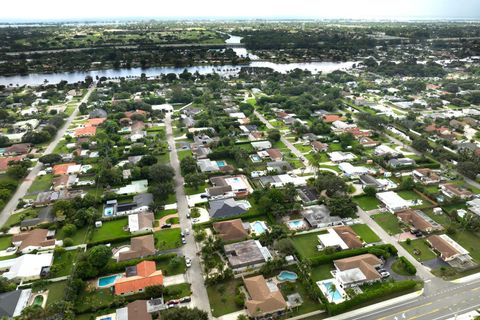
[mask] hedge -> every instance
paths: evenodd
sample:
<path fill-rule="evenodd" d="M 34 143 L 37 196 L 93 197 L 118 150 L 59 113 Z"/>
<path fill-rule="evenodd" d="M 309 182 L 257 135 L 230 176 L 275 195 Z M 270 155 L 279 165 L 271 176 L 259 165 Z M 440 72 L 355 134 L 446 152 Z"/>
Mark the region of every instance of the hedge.
<path fill-rule="evenodd" d="M 406 281 L 392 282 L 386 283 L 385 285 L 378 288 L 372 289 L 355 296 L 354 297 L 339 304 L 328 303 L 326 306 L 327 311 L 330 316 L 336 315 L 342 313 L 366 303 L 371 302 L 376 299 L 382 298 L 384 300 L 387 296 L 396 294 L 410 290 L 414 288 L 417 284 L 417 282 L 413 280 L 404 280 Z"/>
<path fill-rule="evenodd" d="M 407 259 L 403 256 L 402 256 L 398 258 L 398 259 L 403 266 L 405 270 L 405 271 L 411 275 L 415 275 L 417 272 L 417 270 L 415 266 Z"/>
<path fill-rule="evenodd" d="M 389 244 L 385 244 L 383 245 L 379 245 L 375 246 L 356 249 L 339 251 L 332 254 L 325 255 L 309 258 L 307 260 L 311 266 L 315 266 L 323 264 L 326 264 L 338 259 L 346 258 L 363 254 L 369 253 L 373 254 L 377 256 L 388 255 L 397 255 L 397 249 L 393 245 Z"/>
<path fill-rule="evenodd" d="M 115 238 L 105 240 L 101 240 L 87 243 L 88 248 L 95 246 L 100 245 L 111 243 L 112 244 L 122 242 L 124 242 L 135 236 L 136 235 L 130 234 L 128 235 L 126 235 Z M 143 234 L 141 235 L 152 234 L 150 233 L 145 233 L 147 234 Z"/>

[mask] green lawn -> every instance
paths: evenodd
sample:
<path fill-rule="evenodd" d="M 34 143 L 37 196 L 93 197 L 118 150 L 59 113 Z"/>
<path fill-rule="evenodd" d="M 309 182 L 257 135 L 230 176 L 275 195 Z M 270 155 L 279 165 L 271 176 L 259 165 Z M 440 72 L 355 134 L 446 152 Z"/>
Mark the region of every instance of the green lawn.
<path fill-rule="evenodd" d="M 177 151 L 178 160 L 180 161 L 185 158 L 189 156 L 192 156 L 192 154 L 191 150 L 183 150 L 181 151 Z"/>
<path fill-rule="evenodd" d="M 185 194 L 188 195 L 192 195 L 205 192 L 205 190 L 208 186 L 207 182 L 206 184 L 205 182 L 204 184 L 200 186 L 197 188 L 189 187 L 185 186 Z"/>
<path fill-rule="evenodd" d="M 159 250 L 166 250 L 176 248 L 181 246 L 181 239 L 180 232 L 181 232 L 180 228 L 175 228 L 171 229 L 167 229 L 153 233 L 156 241 L 156 248 Z"/>
<path fill-rule="evenodd" d="M 290 238 L 293 245 L 299 254 L 301 258 L 305 259 L 319 254 L 316 247 L 319 244 L 317 236 L 320 234 L 326 233 L 326 231 L 321 231 L 319 232 L 311 233 L 295 236 Z"/>
<path fill-rule="evenodd" d="M 369 196 L 363 195 L 365 196 L 354 197 L 353 200 L 359 207 L 366 211 L 371 211 L 369 210 L 377 209 L 380 204 L 380 201 L 374 196 Z"/>
<path fill-rule="evenodd" d="M 4 250 L 9 247 L 12 246 L 11 240 L 12 238 L 12 236 L 3 236 L 1 237 L 0 238 L 0 250 Z"/>
<path fill-rule="evenodd" d="M 424 239 L 417 239 L 411 241 L 410 245 L 409 245 L 405 242 L 401 242 L 401 245 L 414 257 L 419 261 L 425 261 L 433 259 L 437 257 L 436 255 L 429 247 L 426 243 Z M 417 254 L 414 253 L 415 249 L 418 249 Z"/>
<path fill-rule="evenodd" d="M 401 261 L 397 259 L 392 265 L 391 267 L 393 271 L 397 274 L 405 276 L 409 276 L 412 274 L 410 274 L 406 271 L 404 266 L 402 262 Z"/>
<path fill-rule="evenodd" d="M 386 231 L 390 234 L 392 235 L 397 234 L 402 232 L 402 230 L 400 227 L 399 221 L 398 221 L 397 217 L 390 213 L 379 213 L 381 214 L 376 214 L 372 216 L 371 217 Z"/>
<path fill-rule="evenodd" d="M 480 240 L 480 234 L 478 233 L 467 230 L 457 230 L 457 232 L 449 236 L 467 250 L 472 258 L 478 263 L 480 263 L 480 246 L 479 248 Z"/>
<path fill-rule="evenodd" d="M 61 281 L 59 282 L 54 282 L 48 285 L 46 289 L 48 289 L 48 293 L 47 302 L 46 301 L 47 306 L 57 301 L 60 301 L 64 299 L 64 294 L 67 283 L 67 281 Z"/>
<path fill-rule="evenodd" d="M 154 215 L 155 219 L 157 219 L 157 220 L 163 217 L 169 215 L 178 213 L 176 209 L 171 209 L 169 210 L 163 210 L 155 212 Z"/>
<path fill-rule="evenodd" d="M 173 265 L 170 263 L 170 259 L 168 260 L 164 260 L 156 262 L 156 266 L 157 270 L 162 270 L 163 274 L 166 276 L 170 276 L 180 274 L 182 274 L 186 272 L 185 258 L 183 257 L 179 257 L 181 261 L 181 263 L 177 265 Z"/>
<path fill-rule="evenodd" d="M 227 282 L 224 282 L 213 285 L 207 287 L 207 291 L 213 316 L 217 317 L 243 309 L 243 306 L 239 306 L 235 304 L 234 298 L 236 294 L 237 287 L 243 284 L 243 281 L 240 279 L 234 279 Z"/>
<path fill-rule="evenodd" d="M 53 178 L 53 174 L 49 174 L 42 176 L 38 176 L 34 181 L 31 186 L 28 190 L 27 193 L 29 194 L 41 192 L 49 190 L 51 186 Z"/>
<path fill-rule="evenodd" d="M 130 233 L 123 228 L 128 225 L 128 218 L 123 218 L 110 221 L 104 221 L 102 227 L 94 229 L 92 239 L 91 237 L 91 242 L 104 241 L 130 235 Z"/>
<path fill-rule="evenodd" d="M 357 225 L 352 225 L 351 227 L 364 242 L 369 243 L 379 242 L 381 240 L 380 239 L 377 234 L 375 234 L 371 228 L 365 224 L 355 224 Z"/>
<path fill-rule="evenodd" d="M 73 266 L 73 262 L 74 262 L 79 251 L 75 250 L 68 251 L 56 251 L 54 254 L 54 259 L 51 272 L 51 278 L 65 276 L 70 274 Z"/>
<path fill-rule="evenodd" d="M 330 271 L 334 269 L 333 264 L 322 264 L 311 268 L 311 279 L 316 282 L 317 281 L 329 279 L 333 278 L 330 272 Z"/>
<path fill-rule="evenodd" d="M 86 237 L 88 229 L 89 228 L 85 227 L 81 229 L 77 229 L 76 233 L 72 236 L 70 238 L 72 239 L 73 243 L 73 245 L 77 245 L 86 243 L 87 241 Z M 58 232 L 57 239 L 62 240 L 66 238 L 62 230 L 59 230 Z"/>
<path fill-rule="evenodd" d="M 303 304 L 297 308 L 292 311 L 291 316 L 295 316 L 311 312 L 319 309 L 323 306 L 317 301 L 312 299 L 308 291 L 302 283 L 301 281 L 297 281 L 292 283 L 284 283 L 277 285 L 282 293 L 283 297 L 286 299 L 289 294 L 297 293 L 301 296 L 303 300 Z"/>

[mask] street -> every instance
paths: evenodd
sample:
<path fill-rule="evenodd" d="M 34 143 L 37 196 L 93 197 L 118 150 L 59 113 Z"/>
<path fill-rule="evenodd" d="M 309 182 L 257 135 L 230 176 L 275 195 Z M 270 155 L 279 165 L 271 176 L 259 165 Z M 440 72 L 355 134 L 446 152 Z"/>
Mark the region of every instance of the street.
<path fill-rule="evenodd" d="M 193 233 L 191 221 L 186 217 L 186 213 L 189 211 L 184 188 L 184 180 L 181 174 L 180 167 L 180 163 L 177 155 L 171 120 L 171 114 L 167 113 L 165 117 L 166 132 L 168 145 L 170 146 L 170 163 L 175 172 L 174 182 L 175 184 L 175 190 L 179 219 L 182 230 L 189 229 L 190 231 L 189 235 L 185 235 L 187 242 L 182 248 L 182 252 L 184 256 L 190 258 L 192 261 L 192 265 L 187 271 L 187 280 L 191 283 L 192 299 L 192 306 L 196 307 L 207 312 L 211 318 L 210 306 L 206 288 L 204 282 L 203 275 Z"/>
<path fill-rule="evenodd" d="M 31 169 L 27 176 L 19 186 L 13 195 L 3 209 L 0 214 L 0 225 L 4 225 L 8 218 L 16 209 L 20 199 L 24 197 L 41 169 L 42 165 L 39 161 Z M 74 119 L 78 114 L 79 110 L 79 106 L 83 103 L 88 101 L 90 94 L 95 90 L 96 86 L 92 85 L 82 99 L 77 105 L 75 109 L 71 115 L 67 118 L 65 123 L 63 127 L 57 131 L 56 135 L 42 154 L 43 155 L 52 153 L 58 144 L 63 138 L 65 133 Z"/>

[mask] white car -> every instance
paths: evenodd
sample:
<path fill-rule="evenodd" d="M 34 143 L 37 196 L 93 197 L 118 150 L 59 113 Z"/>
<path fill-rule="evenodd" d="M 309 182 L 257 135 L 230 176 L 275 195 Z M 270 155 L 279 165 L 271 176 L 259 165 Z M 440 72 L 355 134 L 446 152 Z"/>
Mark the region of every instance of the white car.
<path fill-rule="evenodd" d="M 184 231 L 185 235 L 189 235 L 189 230 L 187 227 Z"/>
<path fill-rule="evenodd" d="M 185 263 L 187 268 L 191 267 L 191 259 L 189 258 L 185 258 Z"/>
<path fill-rule="evenodd" d="M 386 278 L 390 276 L 390 273 L 386 271 L 384 272 L 379 273 L 381 274 L 382 278 Z"/>

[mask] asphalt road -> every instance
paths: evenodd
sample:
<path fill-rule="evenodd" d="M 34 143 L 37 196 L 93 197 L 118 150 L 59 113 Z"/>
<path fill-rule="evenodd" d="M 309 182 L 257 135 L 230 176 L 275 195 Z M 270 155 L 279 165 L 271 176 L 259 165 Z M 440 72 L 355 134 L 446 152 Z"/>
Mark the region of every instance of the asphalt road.
<path fill-rule="evenodd" d="M 31 170 L 27 176 L 19 186 L 14 194 L 9 201 L 2 210 L 0 214 L 0 225 L 4 225 L 8 219 L 10 215 L 14 212 L 19 202 L 19 200 L 25 196 L 28 190 L 37 176 L 42 167 L 41 163 L 37 162 L 37 163 Z M 63 127 L 58 131 L 54 139 L 50 143 L 43 153 L 42 155 L 49 154 L 53 152 L 55 148 L 64 136 L 65 133 L 75 117 L 77 116 L 79 111 L 79 107 L 82 103 L 87 102 L 90 95 L 94 90 L 96 86 L 92 85 L 82 99 L 77 105 L 75 109 L 71 115 L 67 118 L 65 123 Z"/>
<path fill-rule="evenodd" d="M 447 286 L 434 290 L 426 291 L 424 295 L 412 300 L 388 307 L 375 309 L 371 311 L 360 314 L 352 314 L 350 317 L 348 313 L 332 319 L 353 320 L 369 320 L 373 319 L 380 320 L 399 320 L 403 319 L 410 320 L 444 320 L 449 319 L 461 314 L 480 308 L 480 279 L 464 284 L 457 284 L 449 282 Z"/>
<path fill-rule="evenodd" d="M 187 271 L 187 280 L 191 283 L 192 297 L 192 306 L 196 307 L 209 313 L 209 317 L 211 318 L 210 306 L 206 288 L 204 283 L 202 267 L 201 269 L 199 256 L 197 255 L 198 251 L 193 234 L 192 225 L 190 220 L 185 216 L 189 210 L 184 187 L 184 180 L 180 171 L 180 163 L 177 156 L 171 121 L 171 115 L 167 114 L 165 118 L 166 131 L 168 144 L 170 147 L 170 163 L 175 172 L 174 182 L 175 184 L 175 191 L 180 224 L 182 230 L 189 229 L 190 231 L 189 235 L 186 235 L 187 244 L 182 247 L 182 252 L 184 256 L 190 258 L 192 261 L 192 265 Z"/>

